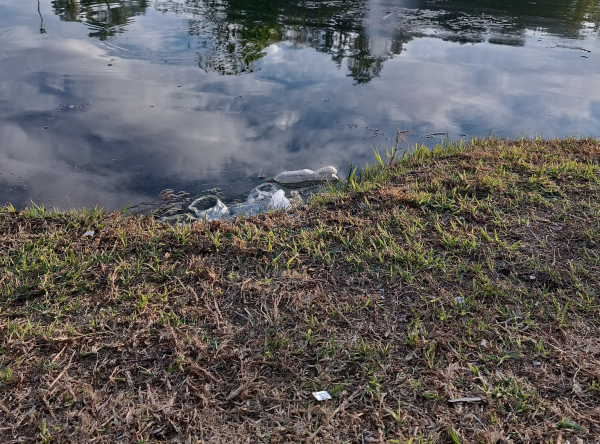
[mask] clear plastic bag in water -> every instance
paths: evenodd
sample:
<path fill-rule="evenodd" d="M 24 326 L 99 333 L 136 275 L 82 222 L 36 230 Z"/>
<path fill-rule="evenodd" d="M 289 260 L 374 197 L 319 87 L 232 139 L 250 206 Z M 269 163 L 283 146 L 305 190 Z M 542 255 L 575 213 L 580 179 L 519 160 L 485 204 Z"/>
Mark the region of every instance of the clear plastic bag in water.
<path fill-rule="evenodd" d="M 277 190 L 272 196 L 269 203 L 268 208 L 270 210 L 287 210 L 292 207 L 290 201 L 286 198 L 284 190 Z"/>
<path fill-rule="evenodd" d="M 245 202 L 229 207 L 227 217 L 246 216 L 251 216 L 267 212 L 269 209 L 269 205 L 273 196 L 278 190 L 276 186 L 270 183 L 265 183 L 253 189 L 250 193 L 249 196 Z"/>
<path fill-rule="evenodd" d="M 199 220 L 204 220 L 208 221 L 219 220 L 227 214 L 228 208 L 218 197 L 210 195 L 208 196 L 204 196 L 197 199 L 189 205 L 189 210 L 193 212 Z"/>
<path fill-rule="evenodd" d="M 265 200 L 269 200 L 273 194 L 274 194 L 280 189 L 276 185 L 267 182 L 260 185 L 253 189 L 249 194 L 247 201 L 254 201 L 258 200 L 260 201 Z"/>
<path fill-rule="evenodd" d="M 203 196 L 193 201 L 188 208 L 189 213 L 162 216 L 159 220 L 173 225 L 187 222 L 202 221 L 211 221 L 223 219 L 228 219 L 239 216 L 253 216 L 273 210 L 286 210 L 291 208 L 292 204 L 286 196 L 284 191 L 280 189 L 273 183 L 263 183 L 252 190 L 245 202 L 227 207 L 217 196 L 211 195 Z M 302 198 L 296 192 L 292 197 L 296 206 L 303 204 Z"/>

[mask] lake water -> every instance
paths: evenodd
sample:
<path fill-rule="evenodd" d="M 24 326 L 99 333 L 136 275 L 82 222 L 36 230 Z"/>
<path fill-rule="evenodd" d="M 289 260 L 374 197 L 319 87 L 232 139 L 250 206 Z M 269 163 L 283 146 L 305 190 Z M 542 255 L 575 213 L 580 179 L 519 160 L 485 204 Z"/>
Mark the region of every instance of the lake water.
<path fill-rule="evenodd" d="M 351 162 L 360 165 L 373 160 L 373 148 L 391 147 L 397 129 L 409 131 L 408 142 L 431 145 L 442 140 L 494 134 L 502 137 L 587 135 L 600 137 L 600 0 L 333 0 L 329 1 L 257 0 L 147 0 L 0 0 L 0 202 L 11 202 L 19 208 L 32 201 L 61 208 L 98 205 L 108 209 L 121 209 L 129 204 L 146 211 L 165 187 L 199 196 L 214 187 L 222 188 L 226 202 L 244 195 L 261 182 L 260 175 L 272 176 L 283 170 L 335 165 L 345 174 Z"/>

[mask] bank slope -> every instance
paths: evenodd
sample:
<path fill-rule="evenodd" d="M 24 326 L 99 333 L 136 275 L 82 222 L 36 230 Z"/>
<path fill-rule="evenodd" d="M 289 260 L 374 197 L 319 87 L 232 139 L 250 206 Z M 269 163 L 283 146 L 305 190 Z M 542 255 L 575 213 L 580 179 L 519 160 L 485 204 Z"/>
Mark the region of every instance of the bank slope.
<path fill-rule="evenodd" d="M 488 139 L 415 152 L 390 166 L 378 164 L 350 177 L 345 186 L 315 197 L 306 208 L 227 223 L 214 222 L 173 228 L 148 218 L 91 210 L 52 213 L 35 206 L 20 212 L 6 206 L 0 213 L 0 410 L 0 442 L 229 442 L 554 443 L 600 436 L 600 143 L 586 139 L 507 141 Z M 319 403 L 310 392 L 327 390 L 333 399 Z"/>

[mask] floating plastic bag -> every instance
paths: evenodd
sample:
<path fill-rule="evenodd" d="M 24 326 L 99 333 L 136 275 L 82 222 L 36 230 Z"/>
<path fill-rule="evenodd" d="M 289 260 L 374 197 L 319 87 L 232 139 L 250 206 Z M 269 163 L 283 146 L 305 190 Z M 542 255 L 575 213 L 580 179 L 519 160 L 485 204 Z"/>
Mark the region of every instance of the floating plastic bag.
<path fill-rule="evenodd" d="M 175 213 L 184 209 L 180 205 L 171 209 L 158 220 L 174 225 L 197 220 L 211 221 L 223 219 L 228 219 L 239 216 L 253 216 L 273 210 L 286 210 L 292 207 L 292 199 L 294 207 L 303 205 L 302 197 L 296 192 L 292 192 L 290 200 L 286 197 L 285 192 L 272 183 L 263 183 L 252 190 L 245 202 L 227 207 L 217 196 L 211 195 L 203 196 L 193 201 L 188 208 L 189 213 L 179 214 Z"/>
<path fill-rule="evenodd" d="M 265 183 L 253 189 L 250 193 L 246 201 L 246 202 L 229 207 L 227 217 L 243 216 L 251 216 L 267 212 L 269 208 L 270 203 L 273 196 L 278 190 L 276 186 L 270 183 Z"/>
<path fill-rule="evenodd" d="M 193 212 L 199 220 L 203 220 L 210 221 L 219 220 L 227 214 L 228 209 L 218 197 L 214 196 L 204 196 L 194 200 L 188 209 Z"/>
<path fill-rule="evenodd" d="M 286 210 L 291 208 L 291 204 L 289 200 L 285 197 L 285 193 L 283 190 L 279 190 L 274 193 L 270 200 L 268 207 L 269 210 Z"/>
<path fill-rule="evenodd" d="M 277 186 L 271 183 L 263 183 L 255 188 L 250 192 L 247 200 L 250 201 L 259 200 L 270 199 L 272 195 L 276 193 L 279 189 Z"/>
<path fill-rule="evenodd" d="M 339 180 L 336 168 L 330 166 L 324 167 L 314 171 L 307 169 L 288 171 L 283 172 L 274 177 L 274 181 L 283 185 L 290 186 L 297 186 L 316 182 L 331 181 L 335 181 Z"/>

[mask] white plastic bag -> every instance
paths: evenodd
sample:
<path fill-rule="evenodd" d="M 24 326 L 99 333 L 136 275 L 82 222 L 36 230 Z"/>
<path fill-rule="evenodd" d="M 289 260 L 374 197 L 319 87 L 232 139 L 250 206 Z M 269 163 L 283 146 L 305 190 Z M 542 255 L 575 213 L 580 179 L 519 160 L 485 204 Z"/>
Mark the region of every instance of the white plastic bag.
<path fill-rule="evenodd" d="M 200 220 L 212 221 L 220 219 L 227 214 L 227 208 L 220 199 L 215 196 L 204 196 L 197 199 L 189 205 L 189 210 L 195 213 L 196 217 Z"/>
<path fill-rule="evenodd" d="M 290 201 L 285 197 L 285 193 L 283 190 L 279 190 L 274 193 L 270 200 L 268 207 L 269 210 L 286 210 L 292 207 L 291 206 Z"/>

